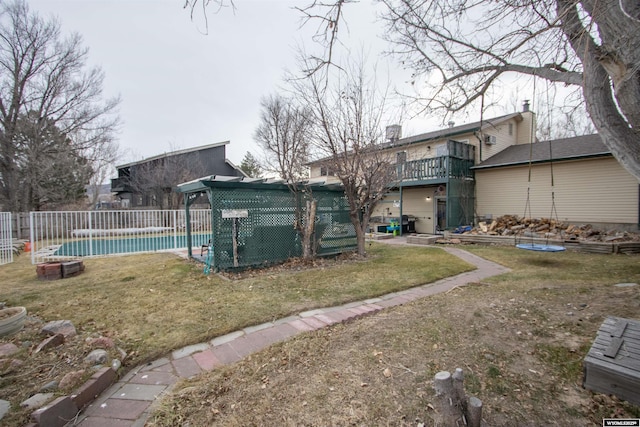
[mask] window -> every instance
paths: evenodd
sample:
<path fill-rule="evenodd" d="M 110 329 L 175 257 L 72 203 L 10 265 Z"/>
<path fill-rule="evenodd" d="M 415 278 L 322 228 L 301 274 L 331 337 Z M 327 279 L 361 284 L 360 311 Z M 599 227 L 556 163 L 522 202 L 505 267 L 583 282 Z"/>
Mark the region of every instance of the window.
<path fill-rule="evenodd" d="M 320 169 L 320 176 L 333 176 L 335 175 L 334 171 L 327 166 L 321 166 Z"/>
<path fill-rule="evenodd" d="M 508 126 L 508 133 L 510 136 L 513 135 L 513 123 L 509 123 Z"/>
<path fill-rule="evenodd" d="M 396 153 L 396 163 L 398 164 L 402 164 L 406 162 L 407 160 L 407 152 L 405 151 L 401 151 Z"/>

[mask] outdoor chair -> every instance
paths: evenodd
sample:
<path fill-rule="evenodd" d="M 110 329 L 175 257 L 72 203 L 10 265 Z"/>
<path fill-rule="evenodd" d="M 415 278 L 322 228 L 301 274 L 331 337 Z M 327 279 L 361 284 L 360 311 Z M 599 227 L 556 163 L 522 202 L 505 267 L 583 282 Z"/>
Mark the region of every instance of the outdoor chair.
<path fill-rule="evenodd" d="M 201 245 L 201 256 L 203 256 L 205 250 L 208 254 L 211 248 L 211 240 L 210 238 L 207 244 L 205 244 Z"/>

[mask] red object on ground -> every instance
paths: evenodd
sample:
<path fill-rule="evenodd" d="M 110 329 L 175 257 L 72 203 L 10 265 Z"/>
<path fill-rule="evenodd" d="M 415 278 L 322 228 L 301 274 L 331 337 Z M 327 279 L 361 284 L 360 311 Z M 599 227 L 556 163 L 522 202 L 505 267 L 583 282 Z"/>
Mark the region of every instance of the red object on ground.
<path fill-rule="evenodd" d="M 30 242 L 26 242 L 24 248 L 25 252 L 30 252 L 31 250 L 31 244 Z"/>

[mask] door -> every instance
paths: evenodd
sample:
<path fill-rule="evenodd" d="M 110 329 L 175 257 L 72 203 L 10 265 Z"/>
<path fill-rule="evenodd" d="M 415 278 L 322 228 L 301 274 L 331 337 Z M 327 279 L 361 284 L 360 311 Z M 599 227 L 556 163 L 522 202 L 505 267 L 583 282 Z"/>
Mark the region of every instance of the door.
<path fill-rule="evenodd" d="M 437 220 L 436 227 L 436 233 L 439 234 L 443 233 L 447 226 L 446 221 L 447 213 L 446 198 L 436 198 L 436 216 Z"/>

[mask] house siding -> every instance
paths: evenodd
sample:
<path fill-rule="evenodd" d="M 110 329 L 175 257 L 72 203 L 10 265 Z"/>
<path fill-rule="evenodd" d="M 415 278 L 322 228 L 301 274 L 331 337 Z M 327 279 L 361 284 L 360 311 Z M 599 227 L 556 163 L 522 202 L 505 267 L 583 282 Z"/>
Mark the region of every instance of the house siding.
<path fill-rule="evenodd" d="M 429 234 L 434 232 L 434 216 L 435 218 L 434 205 L 435 201 L 434 196 L 434 188 L 418 188 L 414 189 L 403 189 L 403 203 L 402 210 L 404 215 L 412 215 L 416 217 L 415 227 L 417 233 L 422 233 Z M 430 197 L 430 201 L 425 200 Z"/>
<path fill-rule="evenodd" d="M 611 157 L 553 163 L 555 203 L 558 219 L 570 223 L 590 223 L 637 226 L 639 218 L 639 188 L 638 181 L 621 167 L 617 161 Z M 507 214 L 524 215 L 527 193 L 529 167 L 524 166 L 476 170 L 476 212 L 481 218 L 490 215 L 496 217 Z M 552 197 L 550 164 L 533 165 L 529 192 L 530 196 L 531 217 L 551 217 Z"/>

